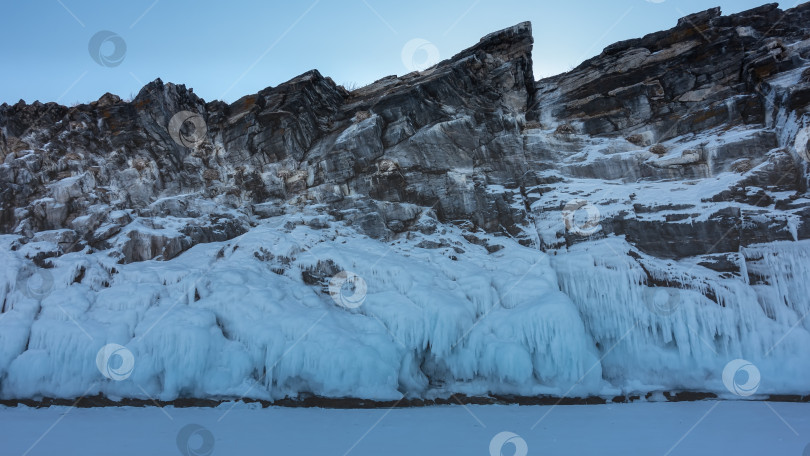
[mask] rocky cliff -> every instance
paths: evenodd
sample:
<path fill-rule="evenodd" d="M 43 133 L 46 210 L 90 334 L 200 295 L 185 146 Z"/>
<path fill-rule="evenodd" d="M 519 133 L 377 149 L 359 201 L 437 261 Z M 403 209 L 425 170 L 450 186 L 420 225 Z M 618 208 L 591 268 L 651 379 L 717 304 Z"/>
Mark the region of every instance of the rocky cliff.
<path fill-rule="evenodd" d="M 258 382 L 269 397 L 311 393 L 332 396 L 389 397 L 440 392 L 558 394 L 580 387 L 583 394 L 664 389 L 721 390 L 717 368 L 733 357 L 757 358 L 761 370 L 777 378 L 769 392 L 810 392 L 798 379 L 788 379 L 785 363 L 807 352 L 810 304 L 808 162 L 810 141 L 810 3 L 783 12 L 774 3 L 727 17 L 715 8 L 682 18 L 673 29 L 614 44 L 569 72 L 538 81 L 532 76 L 532 26 L 527 22 L 483 37 L 479 43 L 425 71 L 387 77 L 351 92 L 314 70 L 231 103 L 203 100 L 184 86 L 154 80 L 129 102 L 107 93 L 94 103 L 70 107 L 38 102 L 0 106 L 0 226 L 7 265 L 0 354 L 0 390 L 6 397 L 76 396 L 99 377 L 95 367 L 65 367 L 66 357 L 94 358 L 103 342 L 127 344 L 141 364 L 138 388 L 99 383 L 93 392 L 138 397 L 146 388 L 162 396 L 240 396 L 240 386 Z M 315 308 L 325 308 L 335 328 L 330 339 L 360 353 L 362 379 L 348 375 L 334 353 L 285 356 L 310 336 L 306 319 Z M 327 284 L 344 269 L 362 276 L 364 305 L 334 310 Z M 180 353 L 157 355 L 159 345 L 181 343 L 199 363 L 186 367 Z M 288 292 L 247 297 L 247 291 L 263 285 Z M 348 329 L 373 334 L 373 343 L 354 340 Z M 790 373 L 810 373 L 807 359 L 789 367 Z M 227 285 L 208 278 L 221 264 Z M 247 327 L 234 313 L 265 323 Z M 54 379 L 85 378 L 67 388 Z M 161 335 L 150 346 L 147 335 L 157 326 Z M 182 344 L 187 336 L 198 342 L 194 349 Z"/>

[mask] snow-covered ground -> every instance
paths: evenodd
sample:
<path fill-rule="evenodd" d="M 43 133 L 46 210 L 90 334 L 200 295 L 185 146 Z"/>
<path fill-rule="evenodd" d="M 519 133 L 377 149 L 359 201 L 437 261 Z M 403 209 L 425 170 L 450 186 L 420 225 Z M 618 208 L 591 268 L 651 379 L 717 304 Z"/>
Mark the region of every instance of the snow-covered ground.
<path fill-rule="evenodd" d="M 266 408 L 225 405 L 215 408 L 111 408 L 77 409 L 54 407 L 46 409 L 0 408 L 0 435 L 3 455 L 185 455 L 408 455 L 613 455 L 807 455 L 810 442 L 810 404 L 743 401 L 706 401 L 683 403 L 640 403 L 576 406 L 443 406 L 426 408 L 353 410 L 288 408 Z"/>

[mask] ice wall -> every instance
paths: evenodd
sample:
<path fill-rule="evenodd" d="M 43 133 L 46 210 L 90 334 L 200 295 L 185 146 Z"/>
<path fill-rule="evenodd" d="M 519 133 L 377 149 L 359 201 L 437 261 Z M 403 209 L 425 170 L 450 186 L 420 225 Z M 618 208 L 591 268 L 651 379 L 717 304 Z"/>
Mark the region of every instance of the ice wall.
<path fill-rule="evenodd" d="M 51 259 L 53 268 L 37 269 L 26 257 L 44 246 L 15 244 L 14 236 L 1 236 L 3 303 L 0 319 L 0 393 L 4 398 L 69 397 L 100 393 L 114 398 L 243 397 L 272 399 L 303 394 L 388 399 L 467 393 L 586 395 L 685 389 L 724 393 L 721 372 L 730 359 L 745 358 L 755 364 L 763 374 L 759 393 L 809 393 L 810 357 L 802 356 L 810 345 L 808 289 L 810 242 L 785 242 L 740 251 L 742 276 L 725 275 L 688 262 L 663 261 L 636 252 L 620 237 L 582 243 L 550 256 L 506 238 L 467 233 L 451 226 L 387 243 L 367 238 L 336 222 L 324 229 L 310 229 L 293 215 L 271 219 L 232 241 L 199 245 L 173 260 L 120 264 L 103 252 L 75 252 Z M 118 344 L 133 356 L 130 370 L 121 356 L 99 361 L 99 351 L 109 344 Z M 349 271 L 364 281 L 362 286 L 329 288 L 339 271 Z"/>
<path fill-rule="evenodd" d="M 619 237 L 580 244 L 555 257 L 553 262 L 558 274 L 562 290 L 576 303 L 588 331 L 603 355 L 602 366 L 605 379 L 628 393 L 661 389 L 686 389 L 725 392 L 719 375 L 730 360 L 743 358 L 757 366 L 763 379 L 759 389 L 761 393 L 806 393 L 809 388 L 810 360 L 807 349 L 810 337 L 806 315 L 810 307 L 810 294 L 808 290 L 810 242 L 784 242 L 743 249 L 738 256 L 744 276 L 716 272 L 692 262 L 666 261 L 635 252 L 630 256 L 631 247 Z M 750 282 L 749 276 L 756 276 L 756 282 Z"/>
<path fill-rule="evenodd" d="M 506 240 L 501 251 L 490 254 L 484 246 L 469 243 L 455 227 L 389 245 L 356 234 L 348 228 L 317 230 L 280 220 L 257 228 L 231 242 L 200 245 L 171 261 L 151 261 L 120 265 L 102 253 L 72 253 L 54 259 L 52 269 L 38 270 L 23 258 L 33 244 L 11 251 L 12 237 L 4 237 L 6 309 L 0 322 L 3 349 L 0 364 L 3 397 L 74 396 L 100 393 L 114 397 L 240 397 L 277 398 L 300 393 L 386 399 L 462 390 L 478 394 L 493 392 L 515 394 L 562 393 L 575 383 L 591 391 L 602 387 L 597 353 L 571 300 L 560 291 L 547 255 Z M 363 279 L 368 288 L 359 306 L 343 306 L 326 291 L 331 274 L 314 284 L 305 282 L 302 273 L 327 260 Z M 134 367 L 125 380 L 107 379 L 96 366 L 98 350 L 110 343 L 122 345 L 133 354 Z M 44 293 L 36 293 L 37 273 L 47 277 Z"/>

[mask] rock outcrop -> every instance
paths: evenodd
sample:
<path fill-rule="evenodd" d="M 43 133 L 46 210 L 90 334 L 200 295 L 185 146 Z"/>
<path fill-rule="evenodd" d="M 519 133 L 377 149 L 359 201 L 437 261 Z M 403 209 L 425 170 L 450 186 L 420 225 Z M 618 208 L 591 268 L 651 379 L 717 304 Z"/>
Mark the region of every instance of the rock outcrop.
<path fill-rule="evenodd" d="M 573 199 L 583 199 L 599 213 L 601 233 L 623 235 L 642 251 L 661 257 L 680 258 L 710 253 L 735 252 L 747 245 L 774 240 L 801 240 L 810 234 L 807 223 L 810 207 L 806 198 L 808 171 L 805 132 L 808 125 L 808 59 L 810 55 L 807 26 L 810 10 L 806 4 L 784 12 L 773 3 L 735 15 L 721 16 L 719 7 L 685 17 L 673 29 L 610 45 L 600 54 L 567 73 L 539 81 L 528 116 L 541 131 L 527 135 L 527 154 L 550 182 L 538 187 L 534 203 L 541 209 L 543 224 L 559 227 L 559 214 L 547 216 Z M 551 247 L 576 242 L 579 237 L 558 229 L 552 233 L 547 228 L 544 242 Z M 583 192 L 582 181 L 605 183 Z"/>
<path fill-rule="evenodd" d="M 509 181 L 511 187 L 525 170 L 520 125 L 533 91 L 530 24 L 525 23 L 485 37 L 479 44 L 425 72 L 387 78 L 350 93 L 313 70 L 280 85 L 243 98 L 234 103 L 205 102 L 183 86 L 154 81 L 143 88 L 135 99 L 127 103 L 108 93 L 95 103 L 73 107 L 20 103 L 0 108 L 0 122 L 3 126 L 4 179 L 2 224 L 4 231 L 29 236 L 38 231 L 73 227 L 74 219 L 91 213 L 95 226 L 82 226 L 86 236 L 116 209 L 134 210 L 141 216 L 216 217 L 221 207 L 244 208 L 270 201 L 331 204 L 337 211 L 361 206 L 370 210 L 357 222 L 377 238 L 406 230 L 414 221 L 410 204 L 432 207 L 441 220 L 467 219 L 492 232 L 507 226 L 514 234 L 523 215 L 510 210 L 503 196 L 485 192 L 487 183 Z M 201 136 L 179 131 L 175 136 L 192 135 L 193 142 L 175 141 L 168 129 L 172 117 L 183 110 L 203 119 Z M 202 207 L 192 201 L 201 198 L 216 203 Z"/>
<path fill-rule="evenodd" d="M 774 3 L 729 17 L 714 9 L 683 18 L 674 29 L 612 45 L 571 72 L 533 82 L 531 24 L 525 23 L 488 35 L 476 45 L 426 71 L 387 77 L 351 93 L 314 70 L 233 103 L 205 102 L 184 86 L 153 81 L 128 103 L 109 93 L 94 103 L 67 108 L 50 102 L 0 106 L 2 177 L 2 230 L 29 238 L 42 230 L 73 229 L 93 248 L 106 248 L 117 232 L 109 215 L 124 209 L 136 217 L 172 216 L 189 219 L 218 238 L 238 235 L 250 226 L 250 216 L 265 212 L 269 203 L 326 204 L 338 218 L 354 223 L 375 238 L 386 238 L 413 229 L 421 206 L 443 222 L 465 220 L 488 232 L 502 232 L 544 249 L 577 241 L 577 234 L 564 229 L 562 209 L 577 197 L 599 208 L 602 202 L 572 187 L 574 193 L 565 193 L 570 179 L 621 180 L 626 191 L 601 212 L 601 234 L 622 234 L 649 254 L 677 257 L 735 250 L 750 242 L 808 236 L 808 227 L 794 220 L 807 217 L 805 152 L 793 148 L 797 130 L 804 126 L 810 84 L 806 75 L 808 9 L 805 5 L 783 12 Z M 698 182 L 728 172 L 740 177 L 695 198 L 676 198 L 678 208 L 644 202 L 644 182 Z M 183 111 L 200 119 L 200 131 L 188 131 L 192 123 L 169 125 L 173 115 Z M 212 236 L 179 234 L 181 250 Z M 161 255 L 162 247 L 126 257 L 133 261 Z M 170 239 L 161 234 L 150 241 L 161 247 Z M 539 236 L 532 231 L 552 217 L 554 227 L 541 226 Z M 709 218 L 698 223 L 686 223 L 698 214 Z M 557 198 L 543 198 L 550 190 Z"/>

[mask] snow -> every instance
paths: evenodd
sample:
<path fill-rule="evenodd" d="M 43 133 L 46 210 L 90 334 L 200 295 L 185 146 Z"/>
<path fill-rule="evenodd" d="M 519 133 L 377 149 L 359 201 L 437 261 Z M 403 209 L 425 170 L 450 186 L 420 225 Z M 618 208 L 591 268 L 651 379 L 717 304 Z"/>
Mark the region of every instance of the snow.
<path fill-rule="evenodd" d="M 810 442 L 810 403 L 723 402 L 707 401 L 703 402 L 609 404 L 580 406 L 441 406 L 421 408 L 374 409 L 258 408 L 243 404 L 224 404 L 217 408 L 80 408 L 54 407 L 44 409 L 0 408 L 0 429 L 4 454 L 25 456 L 107 454 L 125 455 L 166 454 L 234 455 L 239 454 L 332 454 L 348 456 L 380 455 L 514 454 L 515 448 L 525 448 L 527 455 L 649 454 L 672 455 L 734 454 L 739 456 L 768 454 L 801 455 Z"/>
<path fill-rule="evenodd" d="M 546 169 L 535 174 L 543 184 L 525 188 L 536 233 L 525 233 L 530 239 L 538 236 L 544 249 L 556 248 L 566 243 L 565 232 L 571 230 L 559 211 L 565 207 L 583 201 L 596 218 L 591 224 L 596 228 L 599 220 L 616 221 L 635 220 L 652 225 L 656 222 L 687 225 L 709 221 L 722 211 L 739 214 L 743 217 L 757 217 L 763 224 L 783 219 L 794 240 L 798 239 L 799 227 L 803 222 L 802 205 L 791 199 L 798 196 L 796 192 L 780 191 L 779 186 L 760 188 L 752 185 L 751 177 L 771 166 L 778 157 L 779 149 L 768 150 L 772 145 L 771 130 L 750 126 L 735 126 L 726 130 L 720 129 L 679 136 L 662 143 L 668 151 L 662 156 L 653 155 L 646 147 L 640 147 L 623 140 L 575 135 L 562 139 L 548 131 L 532 131 L 526 134 L 527 148 Z M 799 120 L 781 112 L 776 129 L 778 143 L 787 149 L 804 150 L 808 135 L 798 127 Z M 762 149 L 761 153 L 744 157 L 734 150 L 749 150 L 753 147 Z M 601 230 L 597 228 L 591 232 L 575 233 L 585 237 L 600 237 Z M 748 201 L 728 196 L 747 191 Z M 759 203 L 769 195 L 774 203 L 762 208 Z M 516 200 L 512 207 L 520 207 L 525 201 Z"/>
<path fill-rule="evenodd" d="M 73 252 L 51 259 L 55 267 L 43 271 L 23 257 L 37 248 L 33 243 L 11 250 L 15 236 L 3 236 L 1 288 L 7 293 L 0 320 L 0 395 L 5 398 L 76 397 L 85 394 L 169 400 L 181 397 L 209 397 L 278 399 L 302 394 L 393 400 L 406 397 L 447 397 L 450 393 L 582 396 L 687 389 L 713 392 L 733 398 L 722 382 L 722 370 L 731 359 L 746 359 L 760 369 L 763 378 L 754 398 L 767 394 L 807 394 L 810 360 L 802 355 L 810 344 L 810 281 L 810 240 L 748 247 L 739 256 L 749 277 L 729 277 L 690 262 L 661 260 L 635 252 L 621 237 L 578 244 L 551 256 L 507 238 L 475 233 L 482 242 L 504 246 L 493 254 L 463 236 L 471 234 L 451 225 L 440 225 L 433 235 L 414 232 L 388 243 L 371 239 L 332 219 L 327 229 L 312 229 L 304 224 L 308 216 L 291 214 L 268 219 L 234 240 L 197 245 L 173 260 L 120 264 L 106 252 Z M 328 293 L 329 276 L 313 286 L 303 281 L 302 271 L 328 260 L 363 280 L 366 295 L 353 297 L 359 305 L 344 305 Z M 135 365 L 124 378 L 112 379 L 96 366 L 99 352 L 112 343 L 130 350 Z M 685 284 L 681 288 L 649 287 L 647 272 L 657 282 Z M 109 356 L 110 372 L 118 372 L 123 357 Z M 436 248 L 416 247 L 427 241 Z"/>

